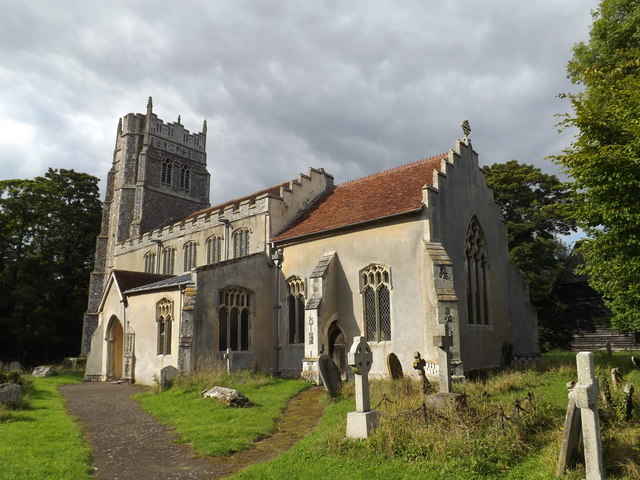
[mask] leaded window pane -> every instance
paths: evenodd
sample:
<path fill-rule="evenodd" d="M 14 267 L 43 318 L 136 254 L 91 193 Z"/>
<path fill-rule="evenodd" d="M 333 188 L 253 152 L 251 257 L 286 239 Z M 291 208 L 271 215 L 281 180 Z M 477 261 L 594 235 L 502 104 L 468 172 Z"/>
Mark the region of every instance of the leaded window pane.
<path fill-rule="evenodd" d="M 249 312 L 247 309 L 243 309 L 241 313 L 240 338 L 240 349 L 245 351 L 249 349 Z"/>
<path fill-rule="evenodd" d="M 304 343 L 304 326 L 305 304 L 303 296 L 298 296 L 297 299 L 297 339 L 297 343 Z"/>
<path fill-rule="evenodd" d="M 375 292 L 372 288 L 368 287 L 365 290 L 365 312 L 366 334 L 367 340 L 372 341 L 377 341 L 377 332 L 376 309 L 376 297 Z"/>
<path fill-rule="evenodd" d="M 379 302 L 379 310 L 380 332 L 380 340 L 391 340 L 391 330 L 390 307 L 390 300 L 389 291 L 386 286 L 382 285 L 378 290 Z"/>
<path fill-rule="evenodd" d="M 296 343 L 296 304 L 295 297 L 290 294 L 287 299 L 288 312 L 289 322 L 289 343 Z"/>
<path fill-rule="evenodd" d="M 235 351 L 238 350 L 238 336 L 239 332 L 238 315 L 238 308 L 233 308 L 230 313 L 230 323 L 229 328 L 230 332 L 229 336 L 230 342 L 230 348 Z"/>
<path fill-rule="evenodd" d="M 223 307 L 219 312 L 219 351 L 226 351 L 227 347 L 227 337 L 228 313 L 227 309 Z"/>

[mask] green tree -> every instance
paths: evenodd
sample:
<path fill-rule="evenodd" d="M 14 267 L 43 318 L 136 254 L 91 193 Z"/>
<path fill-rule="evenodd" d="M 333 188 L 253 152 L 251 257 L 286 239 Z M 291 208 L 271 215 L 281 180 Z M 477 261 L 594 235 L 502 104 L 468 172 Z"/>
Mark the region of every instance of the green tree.
<path fill-rule="evenodd" d="M 44 176 L 29 180 L 0 180 L 0 352 L 3 357 L 18 358 L 27 363 L 51 361 L 77 352 L 81 333 L 82 314 L 86 305 L 86 294 L 96 236 L 98 232 L 102 208 L 98 196 L 98 178 L 71 170 L 49 170 Z"/>
<path fill-rule="evenodd" d="M 611 324 L 620 331 L 640 331 L 640 68 L 640 0 L 603 0 L 595 13 L 588 43 L 579 43 L 574 46 L 572 59 L 568 65 L 568 74 L 573 83 L 584 87 L 580 93 L 568 95 L 573 112 L 565 115 L 561 125 L 565 127 L 576 127 L 578 132 L 571 146 L 555 158 L 575 180 L 576 217 L 579 225 L 588 235 L 582 249 L 586 262 L 585 271 L 589 276 L 592 286 L 601 293 L 614 315 Z"/>
<path fill-rule="evenodd" d="M 562 182 L 553 175 L 545 174 L 538 168 L 512 160 L 502 164 L 498 163 L 483 167 L 487 182 L 494 192 L 494 197 L 501 209 L 501 217 L 507 227 L 509 255 L 512 262 L 519 268 L 529 285 L 531 300 L 538 312 L 541 345 L 546 349 L 564 346 L 568 338 L 569 328 L 562 320 L 560 313 L 561 307 L 550 298 L 550 291 L 556 278 L 563 266 L 568 253 L 567 246 L 558 238 L 575 230 L 575 224 L 570 215 L 571 195 L 570 185 Z"/>

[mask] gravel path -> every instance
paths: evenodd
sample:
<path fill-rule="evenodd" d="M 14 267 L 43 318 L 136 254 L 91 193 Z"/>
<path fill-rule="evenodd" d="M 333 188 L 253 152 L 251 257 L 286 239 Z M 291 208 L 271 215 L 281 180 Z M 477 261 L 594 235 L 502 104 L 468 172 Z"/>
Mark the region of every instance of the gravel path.
<path fill-rule="evenodd" d="M 287 406 L 275 433 L 256 443 L 255 448 L 226 457 L 205 458 L 196 456 L 193 450 L 187 445 L 171 443 L 178 438 L 171 428 L 160 424 L 150 415 L 140 409 L 137 403 L 128 397 L 134 394 L 145 391 L 146 387 L 136 385 L 90 382 L 63 386 L 59 390 L 68 399 L 67 406 L 68 412 L 80 418 L 93 449 L 93 464 L 96 480 L 153 480 L 216 479 L 230 475 L 251 464 L 268 460 L 287 450 L 316 426 L 322 414 L 322 408 L 317 400 L 325 393 L 319 388 L 308 389 L 292 399 Z"/>

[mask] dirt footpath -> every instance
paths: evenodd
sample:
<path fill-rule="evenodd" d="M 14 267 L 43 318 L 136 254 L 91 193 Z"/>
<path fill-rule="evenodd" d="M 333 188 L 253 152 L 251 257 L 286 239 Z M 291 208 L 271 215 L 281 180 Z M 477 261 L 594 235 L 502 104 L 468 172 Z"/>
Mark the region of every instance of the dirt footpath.
<path fill-rule="evenodd" d="M 318 400 L 324 393 L 322 389 L 314 388 L 305 391 L 290 401 L 274 434 L 256 443 L 253 449 L 227 457 L 196 457 L 194 451 L 187 445 L 171 443 L 178 438 L 171 428 L 160 424 L 152 417 L 140 409 L 137 403 L 128 397 L 134 394 L 145 391 L 146 387 L 135 385 L 91 382 L 63 386 L 59 390 L 68 399 L 67 408 L 70 413 L 78 417 L 85 428 L 88 439 L 93 449 L 93 466 L 97 480 L 153 480 L 218 479 L 232 474 L 251 464 L 271 459 L 287 450 L 316 426 L 323 412 Z"/>

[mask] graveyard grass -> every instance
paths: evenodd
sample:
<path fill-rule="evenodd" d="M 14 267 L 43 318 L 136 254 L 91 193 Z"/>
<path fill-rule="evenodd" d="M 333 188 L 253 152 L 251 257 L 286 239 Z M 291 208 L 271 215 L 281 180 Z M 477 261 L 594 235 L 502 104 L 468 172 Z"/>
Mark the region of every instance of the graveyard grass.
<path fill-rule="evenodd" d="M 449 421 L 429 413 L 425 419 L 420 408 L 421 399 L 419 385 L 413 380 L 371 382 L 371 402 L 382 414 L 381 425 L 374 435 L 366 440 L 352 441 L 345 439 L 346 413 L 354 410 L 354 400 L 347 386 L 344 396 L 336 401 L 326 400 L 326 413 L 318 428 L 288 452 L 271 461 L 249 467 L 231 479 L 274 479 L 289 478 L 306 479 L 343 477 L 355 479 L 407 479 L 412 478 L 465 479 L 554 479 L 567 401 L 566 381 L 577 379 L 574 353 L 560 352 L 545 355 L 541 370 L 526 369 L 495 373 L 464 384 L 454 384 L 454 390 L 468 394 L 469 412 L 461 415 L 448 414 Z M 621 390 L 612 388 L 613 406 L 601 409 L 602 434 L 607 478 L 628 480 L 640 478 L 640 414 L 636 411 L 631 423 L 621 418 L 619 405 Z M 595 355 L 599 379 L 609 378 L 609 368 L 619 367 L 625 381 L 640 385 L 640 371 L 633 368 L 627 351 L 610 359 L 599 353 Z M 513 417 L 515 399 L 520 399 L 523 410 L 519 412 L 519 422 L 505 420 L 503 429 L 496 414 L 502 408 L 507 416 Z M 579 467 L 561 477 L 570 480 L 584 479 L 584 470 Z M 528 392 L 533 392 L 533 400 L 526 399 Z"/>
<path fill-rule="evenodd" d="M 25 396 L 28 407 L 19 409 L 8 409 L 0 406 L 0 478 L 6 480 L 83 479 L 90 479 L 90 450 L 83 437 L 80 427 L 66 412 L 64 408 L 65 398 L 57 391 L 60 385 L 78 382 L 82 376 L 63 375 L 55 377 L 33 378 L 33 390 Z"/>
<path fill-rule="evenodd" d="M 214 371 L 207 373 L 197 373 L 185 378 L 177 378 L 171 388 L 160 393 L 146 392 L 134 396 L 144 410 L 153 415 L 162 423 L 174 426 L 182 442 L 191 444 L 198 454 L 208 456 L 228 455 L 238 451 L 250 448 L 255 440 L 272 432 L 289 399 L 309 387 L 308 383 L 297 380 L 276 378 L 264 374 L 246 371 L 237 372 L 230 375 L 219 371 Z M 231 408 L 212 399 L 202 398 L 201 393 L 215 385 L 236 389 L 250 399 L 250 405 L 245 408 Z"/>

